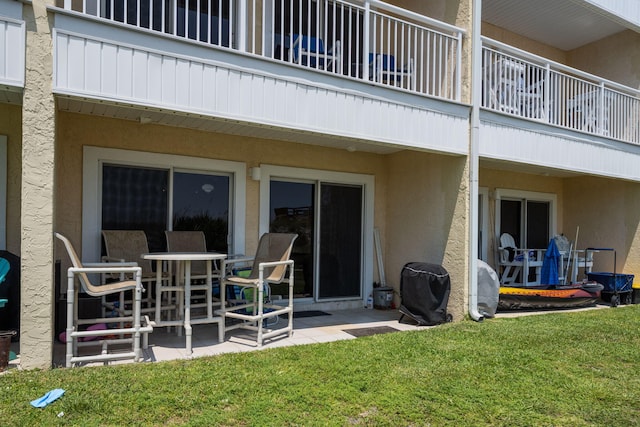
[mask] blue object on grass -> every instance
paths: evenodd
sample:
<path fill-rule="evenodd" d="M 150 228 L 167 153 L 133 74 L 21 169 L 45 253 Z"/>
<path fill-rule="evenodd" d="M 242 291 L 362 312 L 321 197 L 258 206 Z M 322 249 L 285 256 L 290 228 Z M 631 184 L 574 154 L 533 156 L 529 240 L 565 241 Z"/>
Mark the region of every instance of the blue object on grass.
<path fill-rule="evenodd" d="M 44 407 L 56 400 L 64 394 L 65 390 L 61 389 L 54 389 L 46 393 L 44 396 L 43 396 L 30 402 L 33 407 L 40 408 Z"/>
<path fill-rule="evenodd" d="M 559 281 L 558 264 L 561 256 L 554 239 L 552 238 L 545 253 L 541 271 L 541 275 L 540 280 L 541 284 L 552 285 L 558 285 Z"/>

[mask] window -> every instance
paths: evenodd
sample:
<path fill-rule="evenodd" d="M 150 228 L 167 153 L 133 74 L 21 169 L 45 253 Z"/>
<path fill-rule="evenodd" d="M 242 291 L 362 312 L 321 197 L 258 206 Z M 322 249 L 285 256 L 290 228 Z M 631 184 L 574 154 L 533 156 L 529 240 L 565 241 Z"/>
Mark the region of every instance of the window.
<path fill-rule="evenodd" d="M 221 161 L 200 158 L 89 147 L 84 150 L 83 209 L 83 258 L 89 260 L 100 259 L 101 229 L 142 229 L 146 232 L 151 252 L 165 249 L 164 231 L 168 229 L 204 230 L 209 249 L 233 253 L 244 253 L 245 193 L 244 195 L 246 169 L 244 163 Z"/>

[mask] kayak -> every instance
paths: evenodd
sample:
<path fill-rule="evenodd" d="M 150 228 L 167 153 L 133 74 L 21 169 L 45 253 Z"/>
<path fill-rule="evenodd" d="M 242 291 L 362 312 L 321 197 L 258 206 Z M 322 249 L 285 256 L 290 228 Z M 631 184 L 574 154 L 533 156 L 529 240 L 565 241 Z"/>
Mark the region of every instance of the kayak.
<path fill-rule="evenodd" d="M 499 290 L 498 310 L 531 309 L 543 309 L 576 308 L 594 306 L 600 297 L 603 286 L 594 282 L 592 283 L 584 283 L 573 285 L 549 287 L 501 287 Z"/>

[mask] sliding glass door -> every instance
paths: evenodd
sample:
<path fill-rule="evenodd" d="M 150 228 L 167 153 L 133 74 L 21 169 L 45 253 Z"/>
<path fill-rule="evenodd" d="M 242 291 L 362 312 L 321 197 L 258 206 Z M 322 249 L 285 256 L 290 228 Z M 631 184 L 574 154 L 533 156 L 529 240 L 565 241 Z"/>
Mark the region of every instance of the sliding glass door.
<path fill-rule="evenodd" d="M 312 181 L 299 181 L 274 179 L 270 181 L 270 218 L 269 231 L 274 232 L 293 232 L 299 234 L 293 249 L 293 258 L 295 262 L 295 298 L 329 299 L 361 298 L 362 273 L 363 219 L 363 188 L 359 185 L 350 185 Z M 277 287 L 272 288 L 272 295 L 286 295 L 286 290 Z"/>
<path fill-rule="evenodd" d="M 320 238 L 318 298 L 355 297 L 360 296 L 362 244 L 362 188 L 358 186 L 328 184 L 322 183 L 320 197 Z"/>

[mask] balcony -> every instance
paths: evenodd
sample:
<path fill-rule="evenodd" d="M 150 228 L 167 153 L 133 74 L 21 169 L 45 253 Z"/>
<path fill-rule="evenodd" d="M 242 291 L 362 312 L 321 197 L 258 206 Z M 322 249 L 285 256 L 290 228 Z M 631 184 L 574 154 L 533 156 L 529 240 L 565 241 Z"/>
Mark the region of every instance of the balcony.
<path fill-rule="evenodd" d="M 358 4 L 340 0 L 281 0 L 275 1 L 239 0 L 64 0 L 64 9 L 176 37 L 289 63 L 296 66 L 365 81 L 411 92 L 451 100 L 460 100 L 461 41 L 463 30 L 398 7 L 376 0 L 367 0 Z"/>
<path fill-rule="evenodd" d="M 483 42 L 483 78 L 482 107 L 513 116 L 537 121 L 567 129 L 635 144 L 640 144 L 640 91 L 632 89 L 554 62 L 485 38 Z"/>
<path fill-rule="evenodd" d="M 463 30 L 388 4 L 373 0 L 358 5 L 342 1 L 284 0 L 262 2 L 255 0 L 190 1 L 134 0 L 66 0 L 64 8 L 50 7 L 56 15 L 54 33 L 54 92 L 61 110 L 222 132 L 342 148 L 346 146 L 383 154 L 408 147 L 458 154 L 467 152 L 468 106 L 457 102 L 461 97 L 461 41 Z M 434 138 L 423 138 L 427 132 Z"/>
<path fill-rule="evenodd" d="M 22 100 L 22 90 L 24 86 L 25 50 L 25 23 L 21 18 L 21 5 L 16 2 L 9 2 L 6 4 L 0 4 L 0 39 L 0 102 L 17 104 L 21 104 Z"/>

